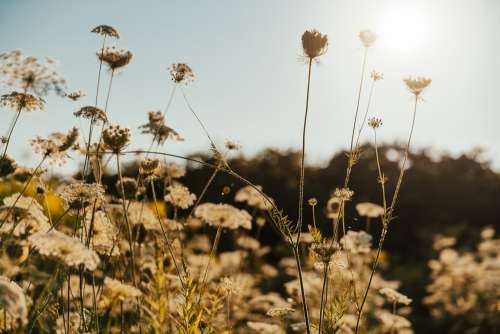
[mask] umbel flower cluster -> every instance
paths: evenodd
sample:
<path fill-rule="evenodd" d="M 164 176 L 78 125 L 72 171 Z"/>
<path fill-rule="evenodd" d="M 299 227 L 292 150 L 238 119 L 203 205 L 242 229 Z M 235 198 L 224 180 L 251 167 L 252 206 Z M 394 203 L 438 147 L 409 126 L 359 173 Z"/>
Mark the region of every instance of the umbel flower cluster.
<path fill-rule="evenodd" d="M 183 91 L 186 107 L 210 142 L 212 157 L 207 161 L 168 153 L 164 146 L 185 139 L 167 121 L 166 115 L 177 90 L 184 90 L 194 79 L 194 71 L 185 62 L 170 65 L 171 97 L 163 111 L 149 111 L 146 124 L 136 128 L 150 139 L 149 150 L 135 149 L 132 129 L 119 124 L 118 114 L 109 107 L 113 78 L 117 70 L 125 71 L 133 57 L 132 52 L 105 43 L 120 36 L 118 30 L 107 24 L 92 29 L 102 44 L 96 53 L 98 66 L 95 102 L 86 101 L 83 91 L 63 92 L 65 80 L 51 68 L 52 60 L 43 63 L 18 51 L 0 54 L 0 69 L 6 88 L 14 90 L 1 96 L 1 106 L 14 112 L 13 120 L 2 142 L 0 161 L 0 182 L 12 185 L 11 192 L 2 198 L 0 208 L 0 331 L 8 333 L 153 333 L 157 334 L 310 333 L 413 333 L 409 316 L 413 300 L 403 294 L 400 282 L 385 279 L 378 269 L 379 264 L 389 265 L 382 246 L 391 225 L 404 174 L 415 116 L 394 191 L 386 192 L 386 178 L 377 158 L 378 183 L 382 196 L 378 203 L 359 202 L 349 180 L 360 153 L 358 140 L 367 124 L 373 131 L 375 144 L 383 120 L 370 113 L 369 104 L 363 116 L 356 107 L 344 184 L 331 184 L 332 196 L 325 204 L 313 198 L 304 201 L 304 162 L 310 82 L 313 61 L 327 53 L 329 38 L 316 30 L 307 30 L 301 37 L 303 55 L 309 62 L 298 206 L 299 217 L 289 217 L 262 187 L 242 177 L 230 165 L 227 158 L 241 147 L 238 142 L 227 139 L 220 149 Z M 465 289 L 473 287 L 464 277 L 473 264 L 486 274 L 473 277 L 474 288 L 492 300 L 481 301 L 489 311 L 496 306 L 499 287 L 485 277 L 498 274 L 498 242 L 486 231 L 477 256 L 462 256 L 448 248 L 442 251 L 439 261 L 431 264 L 435 281 L 429 288 L 431 294 L 426 302 L 435 308 L 434 315 L 462 315 L 480 301 Z M 30 144 L 41 160 L 34 168 L 20 166 L 10 155 L 20 114 L 44 109 L 43 97 L 51 90 L 74 102 L 75 127 L 43 137 L 35 135 Z M 184 160 L 214 170 L 202 190 L 194 191 L 187 186 Z M 206 195 L 214 180 L 221 172 L 235 178 L 235 192 L 223 188 L 223 202 L 209 202 Z M 55 178 L 46 172 L 70 159 L 80 162 L 79 168 L 72 179 Z M 404 81 L 415 98 L 414 117 L 423 91 L 430 83 L 430 79 L 415 77 Z M 364 225 L 349 231 L 345 208 L 354 205 Z M 376 34 L 366 29 L 358 35 L 366 55 L 376 42 Z M 267 245 L 262 242 L 263 227 L 270 224 L 280 240 L 279 245 Z M 122 159 L 135 156 L 137 173 L 124 175 Z M 369 224 L 377 224 L 383 230 L 374 245 Z M 332 225 L 317 226 L 315 216 L 324 212 Z M 370 76 L 372 85 L 379 84 L 384 75 L 374 70 Z M 449 290 L 453 296 L 464 294 L 453 304 L 444 293 Z M 101 85 L 107 78 L 108 84 L 104 95 Z M 114 180 L 105 187 L 103 177 Z M 274 252 L 277 246 L 282 250 L 278 258 Z"/>

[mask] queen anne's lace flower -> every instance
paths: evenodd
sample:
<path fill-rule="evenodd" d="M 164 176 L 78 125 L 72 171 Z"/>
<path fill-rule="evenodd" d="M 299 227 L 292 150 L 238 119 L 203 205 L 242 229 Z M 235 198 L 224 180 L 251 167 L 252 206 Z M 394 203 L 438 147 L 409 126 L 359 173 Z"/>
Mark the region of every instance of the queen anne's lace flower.
<path fill-rule="evenodd" d="M 76 267 L 83 264 L 85 268 L 91 271 L 96 269 L 100 262 L 99 256 L 94 251 L 89 249 L 76 238 L 70 237 L 56 230 L 53 230 L 47 233 L 39 232 L 32 235 L 27 239 L 40 254 L 56 259 L 70 267 Z"/>
<path fill-rule="evenodd" d="M 246 202 L 250 206 L 262 210 L 267 210 L 272 207 L 272 203 L 254 188 L 250 186 L 246 186 L 237 191 L 235 197 L 235 201 L 240 202 Z M 260 190 L 262 191 L 262 186 L 255 186 Z"/>
<path fill-rule="evenodd" d="M 181 185 L 177 183 L 173 185 L 166 188 L 168 192 L 164 199 L 165 201 L 170 203 L 175 206 L 182 209 L 186 209 L 194 204 L 194 202 L 196 199 L 196 195 L 192 194 L 187 187 Z"/>
<path fill-rule="evenodd" d="M 4 276 L 0 276 L 0 309 L 2 309 L 8 314 L 10 319 L 14 319 L 18 321 L 23 325 L 27 323 L 28 319 L 28 309 L 26 301 L 26 297 L 21 287 L 16 283 L 12 281 L 8 278 Z M 2 318 L 4 315 L 2 311 Z"/>
<path fill-rule="evenodd" d="M 195 216 L 200 218 L 207 222 L 210 225 L 217 227 L 232 229 L 236 229 L 240 227 L 247 229 L 251 229 L 251 220 L 252 218 L 247 211 L 238 209 L 228 204 L 221 204 L 205 203 L 198 206 L 195 210 Z"/>
<path fill-rule="evenodd" d="M 8 233 L 12 232 L 14 236 L 19 236 L 26 233 L 47 232 L 50 228 L 49 220 L 45 215 L 42 206 L 32 197 L 19 196 L 19 192 L 5 198 L 4 199 L 4 205 L 0 209 L 0 221 L 5 221 L 0 228 L 0 233 Z"/>

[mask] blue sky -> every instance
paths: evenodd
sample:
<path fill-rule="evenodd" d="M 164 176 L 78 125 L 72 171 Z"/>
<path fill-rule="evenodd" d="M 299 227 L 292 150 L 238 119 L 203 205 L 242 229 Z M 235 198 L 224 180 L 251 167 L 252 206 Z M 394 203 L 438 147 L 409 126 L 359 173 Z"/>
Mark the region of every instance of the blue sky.
<path fill-rule="evenodd" d="M 88 95 L 76 104 L 52 95 L 48 97 L 46 112 L 23 114 L 10 149 L 14 156 L 26 162 L 34 161 L 28 154 L 28 140 L 36 134 L 44 135 L 84 124 L 71 115 L 82 105 L 93 104 L 98 64 L 95 55 L 102 39 L 88 31 L 98 24 L 108 24 L 117 28 L 123 37 L 115 43 L 134 52 L 134 60 L 114 81 L 109 110 L 110 120 L 134 128 L 146 122 L 146 111 L 164 108 L 172 88 L 167 68 L 173 62 L 188 62 L 196 74 L 195 82 L 185 89 L 191 103 L 218 142 L 230 137 L 242 143 L 244 154 L 252 154 L 265 147 L 299 148 L 305 96 L 306 66 L 298 60 L 301 53 L 300 36 L 305 29 L 316 28 L 330 36 L 329 51 L 313 69 L 308 141 L 309 162 L 322 162 L 349 142 L 363 50 L 356 36 L 359 30 L 371 29 L 379 33 L 379 41 L 370 51 L 367 69 L 382 71 L 385 78 L 375 88 L 371 114 L 381 117 L 384 122 L 379 135 L 383 141 L 405 140 L 411 115 L 411 97 L 400 80 L 406 75 L 425 75 L 434 79 L 418 111 L 414 142 L 416 148 L 431 147 L 437 152 L 446 151 L 456 154 L 480 146 L 486 149 L 485 158 L 493 160 L 496 167 L 500 167 L 499 113 L 498 106 L 500 67 L 500 2 L 496 0 L 422 0 L 418 1 L 322 0 L 313 1 L 269 0 L 239 1 L 232 0 L 164 1 L 24 1 L 3 0 L 0 15 L 0 52 L 20 48 L 28 55 L 53 57 L 59 61 L 58 69 L 65 75 L 71 89 L 81 89 Z M 164 149 L 175 154 L 207 149 L 208 142 L 186 107 L 181 94 L 177 94 L 168 115 L 168 123 L 185 136 L 184 143 L 168 142 Z M 0 131 L 4 132 L 12 116 L 12 111 L 0 110 Z M 136 134 L 133 147 L 146 147 L 150 139 Z M 364 93 L 361 108 L 365 107 L 366 97 Z M 368 131 L 364 138 L 371 141 Z"/>

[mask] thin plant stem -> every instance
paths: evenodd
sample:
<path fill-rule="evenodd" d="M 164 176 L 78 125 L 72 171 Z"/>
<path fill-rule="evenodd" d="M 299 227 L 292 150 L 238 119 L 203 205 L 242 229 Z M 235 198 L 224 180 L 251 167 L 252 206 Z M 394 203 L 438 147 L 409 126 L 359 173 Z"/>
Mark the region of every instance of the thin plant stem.
<path fill-rule="evenodd" d="M 213 172 L 202 190 L 195 203 L 191 209 L 189 216 L 192 216 L 194 212 L 194 211 L 199 204 L 206 193 L 209 187 L 215 178 L 219 170 L 218 168 L 217 168 L 213 170 Z"/>
<path fill-rule="evenodd" d="M 129 242 L 129 247 L 131 255 L 131 271 L 133 283 L 135 287 L 137 287 L 136 283 L 135 274 L 135 259 L 133 243 L 130 222 L 128 216 L 128 211 L 126 205 L 126 199 L 125 192 L 123 184 L 123 178 L 121 169 L 120 158 L 119 159 L 120 154 L 116 152 L 116 158 L 118 174 L 119 179 L 120 183 L 120 189 L 122 200 L 122 204 L 123 212 L 126 224 L 127 231 Z"/>
<path fill-rule="evenodd" d="M 324 265 L 323 280 L 323 284 L 321 293 L 320 312 L 320 318 L 319 325 L 318 334 L 322 334 L 322 328 L 324 316 L 324 309 L 326 302 L 327 295 L 326 294 L 326 288 L 328 281 L 328 275 L 329 263 L 323 263 Z"/>
<path fill-rule="evenodd" d="M 360 103 L 363 85 L 367 58 L 368 48 L 365 48 L 364 54 L 363 56 L 362 71 L 359 85 L 356 105 L 355 114 L 352 131 L 348 161 L 348 165 L 345 179 L 344 183 L 344 187 L 347 187 L 349 183 L 350 175 L 354 163 L 353 158 L 353 150 L 354 138 L 356 127 L 359 110 Z"/>
<path fill-rule="evenodd" d="M 399 192 L 403 179 L 410 148 L 411 140 L 415 124 L 416 114 L 419 95 L 415 94 L 415 99 L 411 126 L 404 157 L 394 194 L 390 205 L 383 217 L 383 226 L 375 260 L 373 264 L 372 269 L 366 290 L 360 307 L 358 313 L 355 332 L 357 334 L 358 332 L 360 320 L 362 313 L 371 284 L 372 280 L 377 268 L 379 259 L 388 230 L 388 226 L 392 219 Z M 384 179 L 379 167 L 379 179 L 382 178 L 382 186 Z M 384 206 L 385 209 L 385 191 L 383 187 Z M 377 163 L 380 167 L 379 161 L 377 157 Z M 376 153 L 376 154 L 378 158 L 378 153 Z"/>
<path fill-rule="evenodd" d="M 201 287 L 202 286 L 200 291 L 199 300 L 201 300 L 203 294 L 205 289 L 206 284 L 205 284 L 207 279 L 209 270 L 213 257 L 214 257 L 217 250 L 221 235 L 222 231 L 222 227 L 220 224 L 217 229 L 216 233 L 209 257 L 207 264 L 205 268 L 201 283 Z"/>
<path fill-rule="evenodd" d="M 20 106 L 17 111 L 16 115 L 9 130 L 6 140 L 5 147 L 4 151 L 2 155 L 2 159 L 5 158 L 10 141 L 15 127 L 21 114 L 22 108 L 21 106 Z"/>
<path fill-rule="evenodd" d="M 217 148 L 214 141 L 210 135 L 208 131 L 203 123 L 197 114 L 194 109 L 189 102 L 187 98 L 187 96 L 182 88 L 181 89 L 182 93 L 185 101 L 188 108 L 194 116 L 212 145 L 216 150 Z"/>
<path fill-rule="evenodd" d="M 303 310 L 306 327 L 306 330 L 307 334 L 311 334 L 310 327 L 309 323 L 310 323 L 309 319 L 308 308 L 307 306 L 303 280 L 301 264 L 299 249 L 297 246 L 293 246 L 295 247 L 292 247 L 295 259 L 298 272 L 298 275 L 301 295 Z"/>

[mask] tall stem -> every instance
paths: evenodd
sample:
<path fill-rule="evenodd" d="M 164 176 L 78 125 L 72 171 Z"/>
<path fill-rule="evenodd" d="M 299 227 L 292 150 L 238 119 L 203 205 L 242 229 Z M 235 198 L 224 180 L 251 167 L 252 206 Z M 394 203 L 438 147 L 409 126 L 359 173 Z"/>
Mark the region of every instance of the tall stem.
<path fill-rule="evenodd" d="M 300 287 L 301 296 L 304 316 L 306 328 L 306 332 L 307 334 L 311 334 L 310 327 L 310 323 L 307 304 L 306 299 L 303 280 L 301 264 L 300 256 L 299 252 L 298 243 L 296 244 L 298 245 L 293 247 L 293 251 L 296 262 Z"/>
<path fill-rule="evenodd" d="M 350 174 L 352 170 L 353 162 L 353 151 L 354 137 L 357 121 L 359 110 L 360 102 L 362 91 L 364 79 L 364 74 L 365 72 L 368 48 L 365 48 L 363 59 L 361 77 L 358 90 L 358 93 L 354 119 L 350 144 L 350 150 L 348 160 L 348 165 L 344 185 L 344 187 L 347 187 L 349 183 Z"/>
<path fill-rule="evenodd" d="M 132 278 L 134 286 L 136 287 L 135 270 L 135 260 L 133 243 L 130 223 L 128 217 L 128 212 L 126 204 L 126 200 L 122 174 L 120 163 L 119 153 L 116 153 L 116 157 L 118 174 L 120 183 L 120 189 L 122 200 L 122 206 L 126 224 L 130 251 L 131 255 L 131 266 Z"/>
<path fill-rule="evenodd" d="M 372 269 L 367 287 L 364 294 L 363 300 L 359 309 L 358 314 L 355 333 L 358 333 L 360 320 L 362 313 L 371 284 L 372 280 L 377 268 L 379 259 L 388 230 L 388 226 L 392 219 L 399 192 L 403 179 L 405 173 L 406 163 L 408 159 L 409 151 L 415 123 L 418 100 L 418 96 L 416 93 L 415 96 L 413 114 L 411 126 L 404 157 L 396 187 L 388 212 L 383 217 L 383 226 L 375 260 Z M 384 206 L 385 208 L 385 191 L 383 187 Z M 376 151 L 378 167 L 380 165 L 378 158 L 378 152 Z M 379 167 L 379 169 L 379 178 L 383 177 Z"/>
<path fill-rule="evenodd" d="M 22 107 L 19 107 L 17 111 L 17 113 L 10 127 L 7 138 L 6 137 L 6 142 L 4 151 L 2 155 L 2 160 L 6 155 L 7 151 L 10 141 L 13 131 L 22 111 Z"/>
<path fill-rule="evenodd" d="M 322 334 L 322 328 L 324 316 L 324 309 L 326 302 L 327 295 L 326 294 L 326 288 L 328 280 L 328 275 L 329 263 L 323 263 L 324 265 L 323 279 L 323 283 L 321 295 L 320 308 L 320 318 L 318 334 Z"/>

